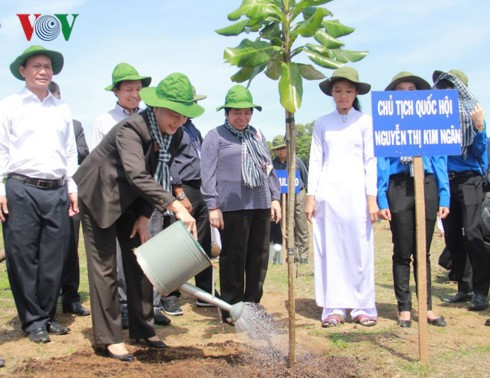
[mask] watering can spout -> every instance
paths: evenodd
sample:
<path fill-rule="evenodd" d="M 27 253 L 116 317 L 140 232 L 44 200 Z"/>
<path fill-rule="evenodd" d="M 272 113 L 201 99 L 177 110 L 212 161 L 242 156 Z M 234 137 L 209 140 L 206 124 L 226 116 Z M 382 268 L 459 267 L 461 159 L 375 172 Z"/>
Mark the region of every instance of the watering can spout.
<path fill-rule="evenodd" d="M 229 312 L 232 319 L 235 323 L 241 316 L 244 308 L 244 303 L 240 302 L 233 305 L 231 305 L 224 301 L 200 289 L 193 285 L 188 283 L 184 283 L 180 288 L 180 290 L 201 300 L 215 305 L 225 311 Z"/>

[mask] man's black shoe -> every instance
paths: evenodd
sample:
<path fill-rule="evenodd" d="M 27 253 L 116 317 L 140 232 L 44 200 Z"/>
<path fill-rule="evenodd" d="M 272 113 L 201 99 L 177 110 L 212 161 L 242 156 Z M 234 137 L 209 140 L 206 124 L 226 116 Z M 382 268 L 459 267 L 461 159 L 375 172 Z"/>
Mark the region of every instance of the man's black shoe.
<path fill-rule="evenodd" d="M 82 306 L 80 302 L 74 302 L 68 305 L 63 305 L 63 313 L 70 313 L 74 314 L 78 316 L 86 316 L 90 315 L 90 311 Z"/>
<path fill-rule="evenodd" d="M 70 328 L 64 326 L 60 324 L 55 321 L 50 321 L 52 322 L 48 323 L 47 330 L 48 328 L 48 333 L 56 335 L 62 335 L 66 334 L 70 332 Z"/>
<path fill-rule="evenodd" d="M 2 358 L 0 358 L 0 367 L 4 367 L 5 365 L 5 360 Z"/>
<path fill-rule="evenodd" d="M 486 309 L 489 305 L 489 301 L 487 296 L 483 295 L 484 294 L 475 293 L 469 305 L 468 306 L 468 310 L 473 311 L 481 311 Z"/>
<path fill-rule="evenodd" d="M 47 331 L 45 327 L 39 327 L 41 328 L 37 328 L 30 332 L 28 334 L 29 339 L 33 342 L 38 343 L 45 343 L 50 342 L 50 339 Z"/>
<path fill-rule="evenodd" d="M 154 307 L 154 320 L 155 324 L 160 325 L 166 326 L 171 324 L 171 320 L 164 314 L 162 309 L 158 307 Z"/>
<path fill-rule="evenodd" d="M 450 303 L 460 303 L 467 302 L 471 300 L 473 296 L 473 293 L 471 293 L 457 292 L 453 297 L 447 298 L 441 298 L 443 302 Z"/>

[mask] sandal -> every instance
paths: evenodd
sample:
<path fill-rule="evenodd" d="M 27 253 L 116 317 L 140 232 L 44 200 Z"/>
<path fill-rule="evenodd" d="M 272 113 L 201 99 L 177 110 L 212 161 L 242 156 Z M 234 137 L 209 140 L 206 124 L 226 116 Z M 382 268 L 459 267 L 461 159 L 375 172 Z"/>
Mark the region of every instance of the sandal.
<path fill-rule="evenodd" d="M 345 320 L 341 315 L 337 314 L 331 314 L 321 321 L 321 326 L 324 328 L 336 327 L 340 324 L 344 324 Z"/>
<path fill-rule="evenodd" d="M 377 320 L 376 318 L 366 314 L 359 314 L 361 315 L 357 315 L 353 320 L 355 324 L 356 323 L 366 327 L 371 327 L 377 324 Z"/>

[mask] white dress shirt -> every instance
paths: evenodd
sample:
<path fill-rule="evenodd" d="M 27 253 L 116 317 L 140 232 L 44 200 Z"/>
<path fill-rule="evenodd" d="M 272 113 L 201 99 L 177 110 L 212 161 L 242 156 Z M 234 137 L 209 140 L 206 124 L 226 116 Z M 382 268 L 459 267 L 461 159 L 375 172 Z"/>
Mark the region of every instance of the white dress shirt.
<path fill-rule="evenodd" d="M 20 93 L 9 96 L 0 102 L 0 180 L 0 195 L 5 195 L 5 179 L 9 173 L 15 173 L 34 178 L 47 179 L 64 179 L 67 183 L 69 193 L 76 192 L 77 188 L 72 176 L 78 167 L 76 142 L 73 127 L 71 113 L 69 107 L 60 100 L 54 97 L 51 93 L 42 101 L 25 87 Z"/>
<path fill-rule="evenodd" d="M 130 112 L 122 107 L 116 102 L 115 108 L 110 111 L 103 114 L 96 118 L 92 127 L 91 138 L 91 151 L 96 147 L 115 125 L 131 115 L 140 111 L 139 107 L 134 112 Z"/>

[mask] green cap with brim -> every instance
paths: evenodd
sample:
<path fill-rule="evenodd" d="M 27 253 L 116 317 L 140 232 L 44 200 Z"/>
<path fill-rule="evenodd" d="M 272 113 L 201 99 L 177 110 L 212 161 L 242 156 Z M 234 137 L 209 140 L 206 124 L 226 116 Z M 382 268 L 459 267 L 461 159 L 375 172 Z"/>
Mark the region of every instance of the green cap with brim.
<path fill-rule="evenodd" d="M 134 67 L 129 64 L 125 63 L 119 63 L 114 69 L 112 75 L 112 84 L 106 87 L 105 90 L 109 91 L 113 91 L 116 85 L 121 82 L 126 81 L 141 81 L 143 87 L 148 87 L 152 81 L 151 77 L 145 76 L 141 76 Z"/>
<path fill-rule="evenodd" d="M 421 78 L 416 76 L 409 72 L 404 71 L 399 73 L 393 77 L 392 82 L 384 89 L 387 91 L 395 90 L 397 85 L 402 82 L 410 82 L 414 84 L 418 90 L 430 90 L 431 86 L 428 82 Z"/>
<path fill-rule="evenodd" d="M 284 136 L 280 135 L 278 135 L 273 139 L 272 144 L 272 149 L 277 149 L 286 147 L 286 142 Z"/>
<path fill-rule="evenodd" d="M 218 111 L 224 108 L 243 109 L 254 108 L 260 111 L 262 110 L 262 107 L 253 103 L 253 98 L 249 90 L 245 87 L 241 85 L 235 85 L 228 91 L 225 100 L 225 104 L 221 106 L 216 109 Z"/>
<path fill-rule="evenodd" d="M 456 69 L 452 69 L 447 72 L 448 73 L 456 77 L 467 87 L 468 87 L 468 83 L 469 81 L 467 76 L 463 71 Z M 433 74 L 432 78 L 434 83 L 435 83 L 441 74 L 446 71 L 436 70 Z"/>
<path fill-rule="evenodd" d="M 162 80 L 160 82 L 157 87 L 152 87 L 142 88 L 139 93 L 140 97 L 147 106 L 165 108 L 172 110 L 184 116 L 192 118 L 198 117 L 204 113 L 204 108 L 197 104 L 194 98 L 193 87 L 187 76 L 181 73 L 172 73 Z"/>
<path fill-rule="evenodd" d="M 332 96 L 332 87 L 335 82 L 341 80 L 346 80 L 354 83 L 357 89 L 357 94 L 362 95 L 366 94 L 371 90 L 371 85 L 366 83 L 360 82 L 359 79 L 358 71 L 351 67 L 344 66 L 334 71 L 331 77 L 325 80 L 319 84 L 320 88 L 322 92 L 329 96 Z"/>
<path fill-rule="evenodd" d="M 37 55 L 46 55 L 51 59 L 53 71 L 53 74 L 56 75 L 61 72 L 64 63 L 64 59 L 62 54 L 56 51 L 50 50 L 38 45 L 33 45 L 28 48 L 10 64 L 10 69 L 14 77 L 25 82 L 25 78 L 20 74 L 19 70 L 20 66 L 24 65 L 27 59 L 32 56 Z"/>

